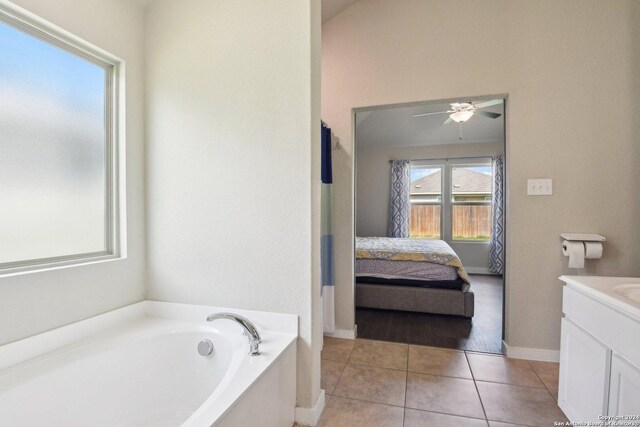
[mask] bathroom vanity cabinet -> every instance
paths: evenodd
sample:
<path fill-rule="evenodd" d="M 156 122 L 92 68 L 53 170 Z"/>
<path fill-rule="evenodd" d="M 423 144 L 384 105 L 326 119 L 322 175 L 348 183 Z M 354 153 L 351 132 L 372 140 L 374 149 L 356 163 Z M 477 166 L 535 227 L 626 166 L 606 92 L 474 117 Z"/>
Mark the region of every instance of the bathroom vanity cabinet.
<path fill-rule="evenodd" d="M 640 424 L 640 300 L 636 300 L 638 293 L 634 293 L 635 285 L 640 292 L 640 278 L 595 277 L 591 276 L 561 276 L 565 284 L 563 288 L 563 317 L 562 321 L 559 390 L 558 404 L 572 422 L 602 422 L 606 416 L 621 416 Z"/>

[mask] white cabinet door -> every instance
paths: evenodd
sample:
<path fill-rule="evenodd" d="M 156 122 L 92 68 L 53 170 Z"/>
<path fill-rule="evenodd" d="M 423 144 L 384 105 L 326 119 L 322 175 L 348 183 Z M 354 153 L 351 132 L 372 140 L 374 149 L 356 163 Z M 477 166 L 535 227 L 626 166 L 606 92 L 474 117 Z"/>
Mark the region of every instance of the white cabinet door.
<path fill-rule="evenodd" d="M 598 417 L 607 414 L 608 404 L 609 374 L 611 351 L 598 341 L 569 320 L 562 318 L 560 374 L 559 395 L 559 405 L 570 420 L 574 422 L 599 421 Z"/>
<path fill-rule="evenodd" d="M 609 401 L 609 415 L 633 415 L 640 416 L 640 370 L 614 354 L 611 365 L 611 375 Z M 640 419 L 635 421 L 640 424 Z"/>

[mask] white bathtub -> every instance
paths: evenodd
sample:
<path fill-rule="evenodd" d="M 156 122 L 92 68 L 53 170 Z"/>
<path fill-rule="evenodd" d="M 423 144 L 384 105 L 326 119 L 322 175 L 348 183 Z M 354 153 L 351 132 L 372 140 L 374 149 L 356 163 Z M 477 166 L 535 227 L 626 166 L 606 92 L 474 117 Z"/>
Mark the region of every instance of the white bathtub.
<path fill-rule="evenodd" d="M 146 301 L 0 347 L 0 426 L 20 427 L 25 426 L 150 426 L 228 426 L 232 427 L 249 425 L 290 427 L 293 423 L 295 402 L 297 316 Z M 248 356 L 249 344 L 239 325 L 228 320 L 204 321 L 207 315 L 221 311 L 231 311 L 249 318 L 257 327 L 262 336 L 261 355 Z M 200 356 L 197 351 L 197 344 L 204 339 L 212 340 L 215 350 L 212 356 Z"/>

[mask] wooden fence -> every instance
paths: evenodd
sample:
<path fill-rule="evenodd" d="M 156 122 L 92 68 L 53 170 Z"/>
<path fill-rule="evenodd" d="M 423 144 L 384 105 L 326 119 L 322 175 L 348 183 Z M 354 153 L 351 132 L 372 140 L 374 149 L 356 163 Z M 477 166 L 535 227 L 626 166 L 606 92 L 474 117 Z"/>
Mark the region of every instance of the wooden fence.
<path fill-rule="evenodd" d="M 452 227 L 454 240 L 486 240 L 490 238 L 491 232 L 491 216 L 492 218 L 491 206 L 487 205 L 452 205 Z M 437 205 L 411 205 L 410 232 L 411 237 L 434 238 L 441 238 L 440 225 L 441 206 Z"/>
<path fill-rule="evenodd" d="M 441 206 L 437 205 L 417 205 L 411 204 L 410 231 L 410 237 L 431 238 L 435 238 L 440 239 L 440 226 L 441 222 L 440 220 Z"/>

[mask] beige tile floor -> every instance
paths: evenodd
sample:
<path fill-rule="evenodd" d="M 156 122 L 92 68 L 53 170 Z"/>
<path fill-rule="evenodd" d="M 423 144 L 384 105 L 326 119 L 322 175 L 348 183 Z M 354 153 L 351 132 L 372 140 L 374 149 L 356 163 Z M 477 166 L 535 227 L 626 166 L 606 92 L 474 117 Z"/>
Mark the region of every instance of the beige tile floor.
<path fill-rule="evenodd" d="M 321 384 L 326 393 L 327 403 L 319 424 L 323 427 L 344 427 L 361 426 L 374 427 L 465 426 L 504 427 L 516 425 L 537 426 L 552 426 L 555 421 L 568 421 L 557 405 L 558 364 L 554 363 L 511 359 L 502 356 L 393 343 L 365 340 L 344 340 L 326 337 L 324 341 Z"/>

